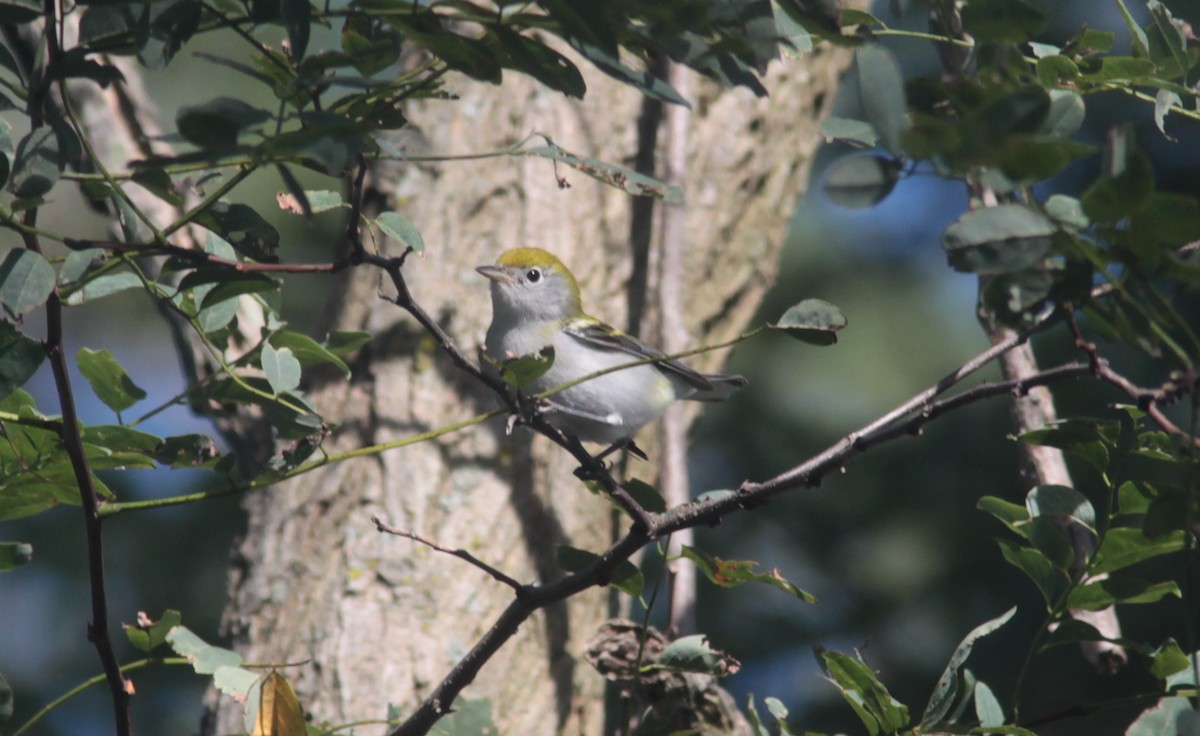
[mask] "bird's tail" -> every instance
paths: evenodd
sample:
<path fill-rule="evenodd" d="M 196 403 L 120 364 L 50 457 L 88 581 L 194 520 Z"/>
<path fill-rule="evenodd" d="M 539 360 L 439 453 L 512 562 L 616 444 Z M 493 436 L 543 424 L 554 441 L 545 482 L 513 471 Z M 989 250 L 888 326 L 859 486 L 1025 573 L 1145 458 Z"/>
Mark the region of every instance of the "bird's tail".
<path fill-rule="evenodd" d="M 726 400 L 737 390 L 747 385 L 748 381 L 742 375 L 720 374 L 709 374 L 702 377 L 710 384 L 710 388 L 699 390 L 686 398 L 690 400 L 708 402 L 718 402 Z"/>

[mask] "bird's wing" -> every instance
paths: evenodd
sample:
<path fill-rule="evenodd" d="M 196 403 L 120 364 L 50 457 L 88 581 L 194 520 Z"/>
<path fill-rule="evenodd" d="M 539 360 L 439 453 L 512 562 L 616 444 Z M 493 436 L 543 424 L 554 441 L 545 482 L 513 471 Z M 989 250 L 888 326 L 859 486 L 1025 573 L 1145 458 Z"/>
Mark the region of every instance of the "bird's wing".
<path fill-rule="evenodd" d="M 660 358 L 665 354 L 631 336 L 602 323 L 588 321 L 568 323 L 564 326 L 564 333 L 590 347 L 604 350 L 624 353 L 630 356 L 630 362 L 647 359 Z M 699 391 L 711 391 L 714 387 L 707 377 L 680 362 L 673 360 L 664 360 L 652 364 L 664 371 L 674 375 Z"/>

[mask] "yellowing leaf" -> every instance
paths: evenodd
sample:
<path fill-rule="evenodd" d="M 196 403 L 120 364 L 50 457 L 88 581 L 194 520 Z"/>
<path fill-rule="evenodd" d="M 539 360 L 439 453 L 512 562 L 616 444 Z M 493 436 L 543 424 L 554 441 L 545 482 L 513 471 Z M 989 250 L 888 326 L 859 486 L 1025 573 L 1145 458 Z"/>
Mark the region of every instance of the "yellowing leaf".
<path fill-rule="evenodd" d="M 283 676 L 273 671 L 265 677 L 260 693 L 260 704 L 252 736 L 305 736 L 306 726 L 303 710 L 293 689 Z"/>

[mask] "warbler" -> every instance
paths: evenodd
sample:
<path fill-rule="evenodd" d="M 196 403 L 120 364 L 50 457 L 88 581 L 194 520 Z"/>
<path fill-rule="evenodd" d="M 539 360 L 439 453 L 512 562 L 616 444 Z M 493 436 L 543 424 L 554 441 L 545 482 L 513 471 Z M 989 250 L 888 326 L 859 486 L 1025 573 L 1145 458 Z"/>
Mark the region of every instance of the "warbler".
<path fill-rule="evenodd" d="M 530 396 L 576 380 L 600 370 L 665 356 L 662 352 L 584 312 L 577 279 L 559 259 L 543 249 L 526 247 L 504 251 L 494 265 L 479 266 L 476 270 L 490 280 L 493 315 L 484 346 L 491 358 L 501 361 L 538 353 L 548 346 L 553 348 L 553 362 L 549 370 L 521 389 Z M 673 359 L 630 366 L 587 380 L 546 398 L 546 420 L 561 430 L 582 440 L 633 449 L 632 437 L 643 426 L 661 417 L 668 407 L 677 400 L 722 401 L 747 382 L 741 375 L 704 375 Z"/>

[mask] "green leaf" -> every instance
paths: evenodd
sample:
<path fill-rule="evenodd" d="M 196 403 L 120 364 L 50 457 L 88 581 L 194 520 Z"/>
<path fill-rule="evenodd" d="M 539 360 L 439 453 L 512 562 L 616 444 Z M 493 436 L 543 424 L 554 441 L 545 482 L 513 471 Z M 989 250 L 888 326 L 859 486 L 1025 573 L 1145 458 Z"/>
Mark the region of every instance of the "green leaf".
<path fill-rule="evenodd" d="M 1029 510 L 1024 506 L 1017 504 L 992 496 L 984 496 L 977 503 L 977 508 L 990 514 L 999 520 L 1011 529 L 1020 533 L 1018 524 L 1030 520 Z"/>
<path fill-rule="evenodd" d="M 640 597 L 644 587 L 644 577 L 639 568 L 630 561 L 626 560 L 618 564 L 617 568 L 611 573 L 608 584 L 635 598 Z M 556 563 L 561 569 L 571 573 L 579 572 L 601 561 L 601 557 L 591 552 L 566 545 L 561 545 L 557 548 Z"/>
<path fill-rule="evenodd" d="M 1152 78 L 1157 68 L 1153 61 L 1141 58 L 1104 56 L 1098 69 L 1084 72 L 1083 77 L 1086 81 L 1094 83 L 1115 82 L 1146 82 Z"/>
<path fill-rule="evenodd" d="M 910 126 L 907 116 L 907 105 L 903 75 L 895 58 L 889 50 L 877 44 L 866 44 L 855 50 L 859 97 L 866 120 L 878 134 L 885 149 L 893 155 L 900 155 L 903 149 L 902 138 Z"/>
<path fill-rule="evenodd" d="M 1035 135 L 1013 135 L 1009 137 L 1007 144 L 1000 151 L 995 164 L 1011 181 L 1018 183 L 1034 183 L 1060 172 L 1071 163 L 1094 152 L 1095 146 L 1055 137 Z"/>
<path fill-rule="evenodd" d="M 871 734 L 897 732 L 908 724 L 910 719 L 907 708 L 893 698 L 884 686 L 864 663 L 839 652 L 823 651 L 820 653 L 828 675 Z"/>
<path fill-rule="evenodd" d="M 60 285 L 79 281 L 86 273 L 94 261 L 105 257 L 105 249 L 97 248 L 86 248 L 78 250 L 72 250 L 65 258 L 58 275 L 58 281 Z"/>
<path fill-rule="evenodd" d="M 665 500 L 655 487 L 637 478 L 632 478 L 625 482 L 622 487 L 644 510 L 654 513 L 660 513 L 666 511 L 666 504 Z"/>
<path fill-rule="evenodd" d="M 689 103 L 672 87 L 662 79 L 646 71 L 641 71 L 630 67 L 621 62 L 615 51 L 608 51 L 597 45 L 575 38 L 567 38 L 570 45 L 579 53 L 590 61 L 601 71 L 613 78 L 637 89 L 648 97 L 690 108 Z"/>
<path fill-rule="evenodd" d="M 522 35 L 501 24 L 492 24 L 487 27 L 493 33 L 508 56 L 511 67 L 534 78 L 548 88 L 556 90 L 570 97 L 582 98 L 586 91 L 586 84 L 578 68 L 567 58 L 555 50 L 533 38 Z"/>
<path fill-rule="evenodd" d="M 983 681 L 977 681 L 974 686 L 973 697 L 976 715 L 981 726 L 990 727 L 1002 726 L 1005 720 L 1003 709 L 998 700 L 990 688 Z"/>
<path fill-rule="evenodd" d="M 767 325 L 772 329 L 781 330 L 790 336 L 807 343 L 817 345 L 829 345 L 837 342 L 837 332 L 848 324 L 846 317 L 836 306 L 819 299 L 805 299 L 786 310 L 777 323 Z"/>
<path fill-rule="evenodd" d="M 242 273 L 219 267 L 203 267 L 185 276 L 178 286 L 181 292 L 208 283 L 217 284 L 205 293 L 199 304 L 200 309 L 206 309 L 224 301 L 244 295 L 276 291 L 280 288 L 280 282 L 276 279 L 261 273 Z"/>
<path fill-rule="evenodd" d="M 1065 516 L 1078 521 L 1090 529 L 1094 529 L 1096 524 L 1094 508 L 1088 498 L 1074 488 L 1066 486 L 1050 484 L 1037 485 L 1026 495 L 1026 506 L 1030 516 L 1053 515 Z"/>
<path fill-rule="evenodd" d="M 500 377 L 507 383 L 519 389 L 525 387 L 545 375 L 553 365 L 555 354 L 553 346 L 547 346 L 537 353 L 505 360 L 497 360 L 483 352 L 483 359 L 497 367 Z"/>
<path fill-rule="evenodd" d="M 7 572 L 27 563 L 32 559 L 33 551 L 32 545 L 24 542 L 0 542 L 0 572 Z M 0 697 L 0 707 L 4 699 Z M 0 721 L 4 720 L 0 714 Z"/>
<path fill-rule="evenodd" d="M 340 357 L 348 355 L 370 342 L 373 337 L 371 333 L 363 331 L 335 331 L 326 338 L 324 346 L 328 351 Z"/>
<path fill-rule="evenodd" d="M 1149 654 L 1148 671 L 1157 678 L 1164 681 L 1178 673 L 1188 671 L 1191 667 L 1191 660 L 1174 639 L 1168 639 L 1163 645 Z"/>
<path fill-rule="evenodd" d="M 1055 138 L 1068 139 L 1075 135 L 1082 126 L 1085 118 L 1085 106 L 1081 95 L 1072 90 L 1053 89 L 1048 91 L 1050 105 L 1039 132 Z"/>
<path fill-rule="evenodd" d="M 291 349 L 285 347 L 277 349 L 268 342 L 262 345 L 261 364 L 269 384 L 276 395 L 282 394 L 293 390 L 299 386 L 301 377 L 301 364 L 294 355 Z"/>
<path fill-rule="evenodd" d="M 996 631 L 1010 620 L 1017 610 L 1015 606 L 1004 613 L 974 628 L 960 641 L 938 681 L 922 716 L 920 724 L 922 730 L 934 730 L 946 717 L 959 696 L 960 673 L 976 642 L 980 639 Z"/>
<path fill-rule="evenodd" d="M 1140 578 L 1129 576 L 1111 576 L 1075 587 L 1068 596 L 1068 607 L 1072 609 L 1099 610 L 1118 603 L 1127 604 L 1154 603 L 1169 595 L 1181 598 L 1181 593 L 1177 584 L 1172 581 L 1153 583 Z"/>
<path fill-rule="evenodd" d="M 1060 224 L 1074 231 L 1086 228 L 1090 225 L 1090 219 L 1084 214 L 1081 202 L 1073 197 L 1061 194 L 1055 194 L 1050 196 L 1044 204 L 1046 213 Z"/>
<path fill-rule="evenodd" d="M 181 136 L 204 150 L 221 152 L 236 149 L 239 135 L 244 130 L 271 119 L 272 114 L 256 108 L 237 98 L 221 96 L 198 105 L 181 107 L 176 116 L 176 125 Z"/>
<path fill-rule="evenodd" d="M 996 275 L 1025 269 L 1038 263 L 1044 258 L 1052 243 L 1051 238 L 1057 229 L 1053 222 L 1036 209 L 1022 205 L 1011 204 L 968 211 L 949 226 L 943 235 L 943 244 L 951 266 L 960 272 L 971 272 L 983 275 Z"/>
<path fill-rule="evenodd" d="M 55 281 L 54 269 L 45 258 L 38 253 L 22 248 L 15 248 L 7 252 L 0 264 L 0 301 L 6 314 L 15 319 L 41 305 L 45 302 L 54 289 Z"/>
<path fill-rule="evenodd" d="M 755 572 L 759 563 L 751 560 L 725 560 L 695 548 L 684 545 L 681 549 L 681 555 L 695 563 L 702 573 L 713 583 L 721 587 L 735 587 L 748 582 L 762 582 L 777 588 L 808 603 L 814 603 L 816 599 L 810 594 L 800 589 L 783 577 L 777 568 L 769 572 Z"/>
<path fill-rule="evenodd" d="M 1169 8 L 1158 0 L 1148 0 L 1147 4 L 1154 22 L 1148 37 L 1151 57 L 1156 63 L 1158 76 L 1167 79 L 1175 79 L 1186 76 L 1189 69 L 1193 66 L 1188 49 L 1188 38 L 1191 34 L 1191 27 L 1183 21 L 1174 18 Z"/>
<path fill-rule="evenodd" d="M 551 143 L 547 145 L 524 150 L 525 155 L 544 157 L 560 162 L 604 183 L 622 190 L 634 196 L 645 196 L 663 200 L 669 203 L 681 203 L 683 199 L 682 188 L 664 183 L 626 167 L 590 158 L 576 156 Z"/>
<path fill-rule="evenodd" d="M 81 348 L 76 355 L 78 368 L 100 400 L 111 409 L 118 413 L 127 409 L 147 396 L 146 392 L 134 383 L 108 350 L 94 351 L 88 348 Z"/>
<path fill-rule="evenodd" d="M 1007 539 L 1001 539 L 997 542 L 1006 561 L 1026 573 L 1035 584 L 1045 599 L 1048 609 L 1057 598 L 1060 589 L 1066 582 L 1065 575 L 1054 567 L 1046 557 L 1037 549 L 1026 547 Z"/>
<path fill-rule="evenodd" d="M 695 634 L 682 637 L 673 641 L 664 648 L 651 666 L 655 669 L 663 669 L 671 671 L 701 673 L 719 677 L 735 674 L 740 668 L 740 663 L 729 655 L 711 646 L 704 634 Z"/>
<path fill-rule="evenodd" d="M 340 45 L 349 62 L 361 75 L 370 76 L 386 69 L 398 60 L 402 37 L 399 31 L 363 14 L 353 13 L 346 18 L 341 32 Z"/>
<path fill-rule="evenodd" d="M 1154 172 L 1149 159 L 1140 152 L 1134 152 L 1123 160 L 1114 161 L 1110 175 L 1097 181 L 1082 194 L 1081 201 L 1088 217 L 1097 222 L 1115 222 L 1135 212 L 1148 200 L 1154 190 Z"/>
<path fill-rule="evenodd" d="M 788 710 L 784 704 L 778 699 L 773 697 L 765 697 L 764 704 L 775 719 L 780 731 L 781 736 L 786 736 L 789 732 L 787 726 Z"/>
<path fill-rule="evenodd" d="M 1048 517 L 1037 516 L 1022 526 L 1022 530 L 1035 549 L 1043 555 L 1050 563 L 1063 572 L 1072 572 L 1076 563 L 1076 555 L 1087 550 L 1078 548 L 1072 544 L 1072 540 L 1067 534 L 1062 523 L 1057 523 Z M 1082 566 L 1087 561 L 1081 560 L 1078 565 Z"/>
<path fill-rule="evenodd" d="M 1149 195 L 1138 210 L 1131 215 L 1129 231 L 1129 247 L 1140 263 L 1151 265 L 1157 264 L 1163 256 L 1179 247 L 1200 239 L 1200 205 L 1195 198 L 1186 195 L 1167 192 L 1156 192 Z"/>
<path fill-rule="evenodd" d="M 798 58 L 805 53 L 812 51 L 814 46 L 812 36 L 803 24 L 796 21 L 782 6 L 779 0 L 774 0 L 771 4 L 773 19 L 775 23 L 775 35 L 780 39 L 779 48 L 780 55 L 785 58 Z M 862 19 L 863 23 L 870 25 L 873 20 L 868 17 Z M 859 11 L 845 10 L 842 17 L 845 21 L 847 13 Z"/>
<path fill-rule="evenodd" d="M 219 667 L 238 667 L 242 661 L 242 656 L 233 651 L 210 645 L 183 625 L 176 625 L 165 634 L 165 640 L 177 654 L 187 658 L 197 674 L 213 674 Z"/>
<path fill-rule="evenodd" d="M 87 444 L 105 448 L 115 453 L 140 453 L 150 455 L 159 447 L 163 440 L 158 436 L 120 425 L 89 425 L 82 428 L 82 439 Z"/>
<path fill-rule="evenodd" d="M 298 62 L 304 58 L 309 41 L 311 24 L 312 8 L 307 0 L 282 0 L 282 14 L 289 41 L 291 59 Z"/>
<path fill-rule="evenodd" d="M 270 344 L 279 349 L 288 348 L 298 361 L 301 367 L 308 367 L 323 363 L 330 363 L 339 369 L 347 379 L 351 377 L 350 369 L 344 361 L 328 349 L 306 335 L 288 330 L 281 330 L 271 335 Z"/>
<path fill-rule="evenodd" d="M 1153 539 L 1146 536 L 1142 529 L 1121 527 L 1110 529 L 1104 538 L 1089 571 L 1093 575 L 1119 570 L 1147 559 L 1176 552 L 1186 548 L 1187 534 L 1182 530 L 1175 530 Z"/>
<path fill-rule="evenodd" d="M 380 214 L 376 219 L 376 223 L 387 236 L 418 253 L 424 252 L 425 245 L 422 236 L 415 226 L 404 216 L 396 212 L 388 211 Z"/>
<path fill-rule="evenodd" d="M 168 0 L 154 3 L 147 8 L 141 22 L 148 32 L 138 37 L 137 59 L 145 66 L 151 69 L 162 69 L 170 62 L 183 46 L 197 32 L 202 16 L 202 4 L 189 0 Z"/>
<path fill-rule="evenodd" d="M 311 210 L 314 214 L 343 207 L 344 203 L 340 193 L 328 190 L 305 190 L 304 192 L 310 204 Z"/>
<path fill-rule="evenodd" d="M 143 283 L 137 275 L 129 271 L 123 270 L 114 272 L 110 272 L 87 281 L 81 289 L 70 292 L 65 303 L 70 306 L 76 306 L 130 289 L 137 288 L 143 288 Z"/>
<path fill-rule="evenodd" d="M 217 202 L 196 217 L 196 222 L 221 236 L 239 252 L 253 260 L 264 262 L 277 260 L 275 254 L 279 244 L 279 234 L 274 227 L 251 207 L 238 203 Z"/>
<path fill-rule="evenodd" d="M 1170 140 L 1175 140 L 1167 132 L 1165 128 L 1166 118 L 1169 112 L 1174 108 L 1182 107 L 1182 100 L 1178 93 L 1168 90 L 1159 90 L 1155 96 L 1154 117 L 1156 125 L 1161 133 Z"/>
<path fill-rule="evenodd" d="M 838 157 L 826 170 L 821 179 L 822 188 L 828 198 L 836 205 L 852 209 L 862 209 L 873 206 L 889 196 L 900 179 L 901 165 L 897 160 L 881 156 L 868 155 Z"/>
<path fill-rule="evenodd" d="M 44 125 L 28 133 L 17 146 L 8 188 L 16 197 L 24 199 L 33 199 L 43 196 L 51 190 L 60 178 L 64 164 L 63 157 L 61 153 L 59 136 L 52 127 Z"/>
<path fill-rule="evenodd" d="M 167 609 L 156 623 L 140 613 L 137 625 L 123 625 L 126 635 L 134 647 L 144 652 L 150 652 L 167 641 L 167 634 L 175 627 L 181 623 L 181 615 L 179 611 Z"/>
<path fill-rule="evenodd" d="M 32 378 L 46 357 L 45 350 L 40 342 L 30 339 L 17 330 L 10 322 L 0 320 L 0 399 L 6 398 Z"/>
<path fill-rule="evenodd" d="M 1036 70 L 1038 78 L 1045 87 L 1051 88 L 1074 83 L 1081 75 L 1079 66 L 1071 59 L 1064 55 L 1051 55 L 1037 59 Z"/>

